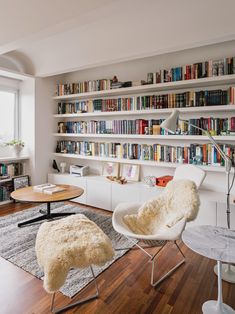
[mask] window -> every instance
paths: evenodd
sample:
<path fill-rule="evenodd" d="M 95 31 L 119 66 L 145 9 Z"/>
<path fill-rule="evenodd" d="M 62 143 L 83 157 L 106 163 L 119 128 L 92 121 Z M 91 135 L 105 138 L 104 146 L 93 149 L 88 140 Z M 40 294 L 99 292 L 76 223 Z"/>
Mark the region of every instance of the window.
<path fill-rule="evenodd" d="M 18 92 L 16 91 L 9 90 L 5 90 L 0 87 L 0 140 L 5 142 L 13 139 L 17 139 L 19 135 L 18 110 Z"/>

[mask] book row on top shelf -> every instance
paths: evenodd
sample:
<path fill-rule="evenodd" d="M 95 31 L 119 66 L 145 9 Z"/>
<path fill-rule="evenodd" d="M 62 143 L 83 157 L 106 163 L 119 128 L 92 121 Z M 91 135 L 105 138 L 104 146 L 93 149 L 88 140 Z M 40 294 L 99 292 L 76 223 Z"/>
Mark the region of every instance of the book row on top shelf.
<path fill-rule="evenodd" d="M 221 158 L 213 144 L 193 144 L 181 146 L 177 146 L 157 144 L 149 144 L 105 142 L 72 141 L 61 141 L 57 141 L 56 149 L 56 153 L 72 156 L 88 156 L 86 157 L 94 156 L 106 158 L 113 158 L 114 161 L 119 159 L 135 161 L 152 161 L 168 163 L 181 163 L 203 165 L 220 166 L 224 166 L 224 162 Z M 235 145 L 224 144 L 219 146 L 231 160 L 234 165 L 235 163 Z"/>
<path fill-rule="evenodd" d="M 228 89 L 205 90 L 197 91 L 189 91 L 181 93 L 176 93 L 157 95 L 136 96 L 128 97 L 122 97 L 107 99 L 90 99 L 81 101 L 59 102 L 58 105 L 58 114 L 71 114 L 80 113 L 103 112 L 111 112 L 130 111 L 147 110 L 158 109 L 175 108 L 198 107 L 229 105 L 235 105 L 235 87 L 230 86 Z"/>
<path fill-rule="evenodd" d="M 185 65 L 183 66 L 173 67 L 169 69 L 162 69 L 158 71 L 147 74 L 147 81 L 140 80 L 138 81 L 118 82 L 116 75 L 113 79 L 105 79 L 91 80 L 77 83 L 57 84 L 55 91 L 55 95 L 58 96 L 74 94 L 114 89 L 122 87 L 129 87 L 147 84 L 155 84 L 172 82 L 212 77 L 228 75 L 235 74 L 235 57 L 230 57 L 217 60 L 212 60 Z"/>

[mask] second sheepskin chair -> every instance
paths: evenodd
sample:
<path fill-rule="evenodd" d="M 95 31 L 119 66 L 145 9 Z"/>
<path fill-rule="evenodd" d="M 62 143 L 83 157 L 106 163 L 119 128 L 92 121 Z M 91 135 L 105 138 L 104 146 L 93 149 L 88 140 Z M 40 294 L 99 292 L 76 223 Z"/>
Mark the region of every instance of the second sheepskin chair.
<path fill-rule="evenodd" d="M 185 257 L 176 241 L 180 239 L 185 226 L 186 222 L 196 218 L 200 204 L 198 192 L 198 185 L 200 185 L 205 177 L 204 171 L 194 166 L 190 166 L 190 175 L 193 179 L 193 170 L 195 169 L 197 184 L 192 180 L 184 179 L 179 180 L 175 179 L 169 183 L 162 193 L 155 198 L 144 203 L 120 203 L 116 208 L 113 214 L 112 221 L 114 229 L 119 233 L 125 236 L 144 252 L 144 253 L 148 255 L 152 263 L 151 280 L 151 285 L 156 286 L 161 282 L 180 266 L 185 262 Z M 157 281 L 154 280 L 154 262 L 156 257 L 160 251 L 168 241 L 173 241 L 183 258 L 179 263 Z M 145 247 L 139 243 L 143 243 L 152 246 L 162 247 L 153 255 L 146 251 Z"/>

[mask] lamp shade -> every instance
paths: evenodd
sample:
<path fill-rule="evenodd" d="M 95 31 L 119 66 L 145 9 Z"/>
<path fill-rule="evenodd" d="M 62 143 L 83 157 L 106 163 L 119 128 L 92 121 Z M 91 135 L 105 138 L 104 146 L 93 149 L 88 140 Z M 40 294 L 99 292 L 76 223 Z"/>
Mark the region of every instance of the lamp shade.
<path fill-rule="evenodd" d="M 179 111 L 175 109 L 168 118 L 161 123 L 160 127 L 166 130 L 171 133 L 175 133 L 177 129 L 177 124 L 180 112 Z"/>

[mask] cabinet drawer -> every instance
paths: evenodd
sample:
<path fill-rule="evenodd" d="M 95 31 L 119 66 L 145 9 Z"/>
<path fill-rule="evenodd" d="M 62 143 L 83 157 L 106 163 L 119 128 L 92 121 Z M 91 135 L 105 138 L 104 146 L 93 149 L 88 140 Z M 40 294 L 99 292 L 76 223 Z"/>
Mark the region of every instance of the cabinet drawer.
<path fill-rule="evenodd" d="M 151 187 L 145 186 L 144 185 L 140 187 L 140 200 L 141 202 L 145 202 L 156 197 L 158 197 L 156 196 L 163 192 L 164 188 L 155 187 Z"/>
<path fill-rule="evenodd" d="M 201 201 L 201 203 L 198 214 L 195 220 L 187 223 L 186 227 L 189 227 L 195 225 L 211 225 L 215 226 L 216 224 L 216 204 L 215 202 Z"/>
<path fill-rule="evenodd" d="M 100 208 L 105 209 L 110 211 L 111 209 L 111 184 L 108 182 L 101 182 L 98 180 L 88 179 L 87 182 L 87 205 L 89 205 Z"/>
<path fill-rule="evenodd" d="M 64 184 L 73 185 L 82 188 L 84 191 L 84 193 L 79 197 L 72 200 L 74 202 L 83 203 L 81 204 L 86 204 L 86 177 L 78 177 L 66 174 L 48 174 L 48 182 L 56 184 Z"/>
<path fill-rule="evenodd" d="M 128 184 L 121 185 L 117 183 L 113 183 L 112 186 L 112 210 L 114 210 L 119 203 L 126 202 L 139 202 L 140 200 L 140 191 L 138 186 L 131 186 L 133 185 L 126 183 Z"/>

